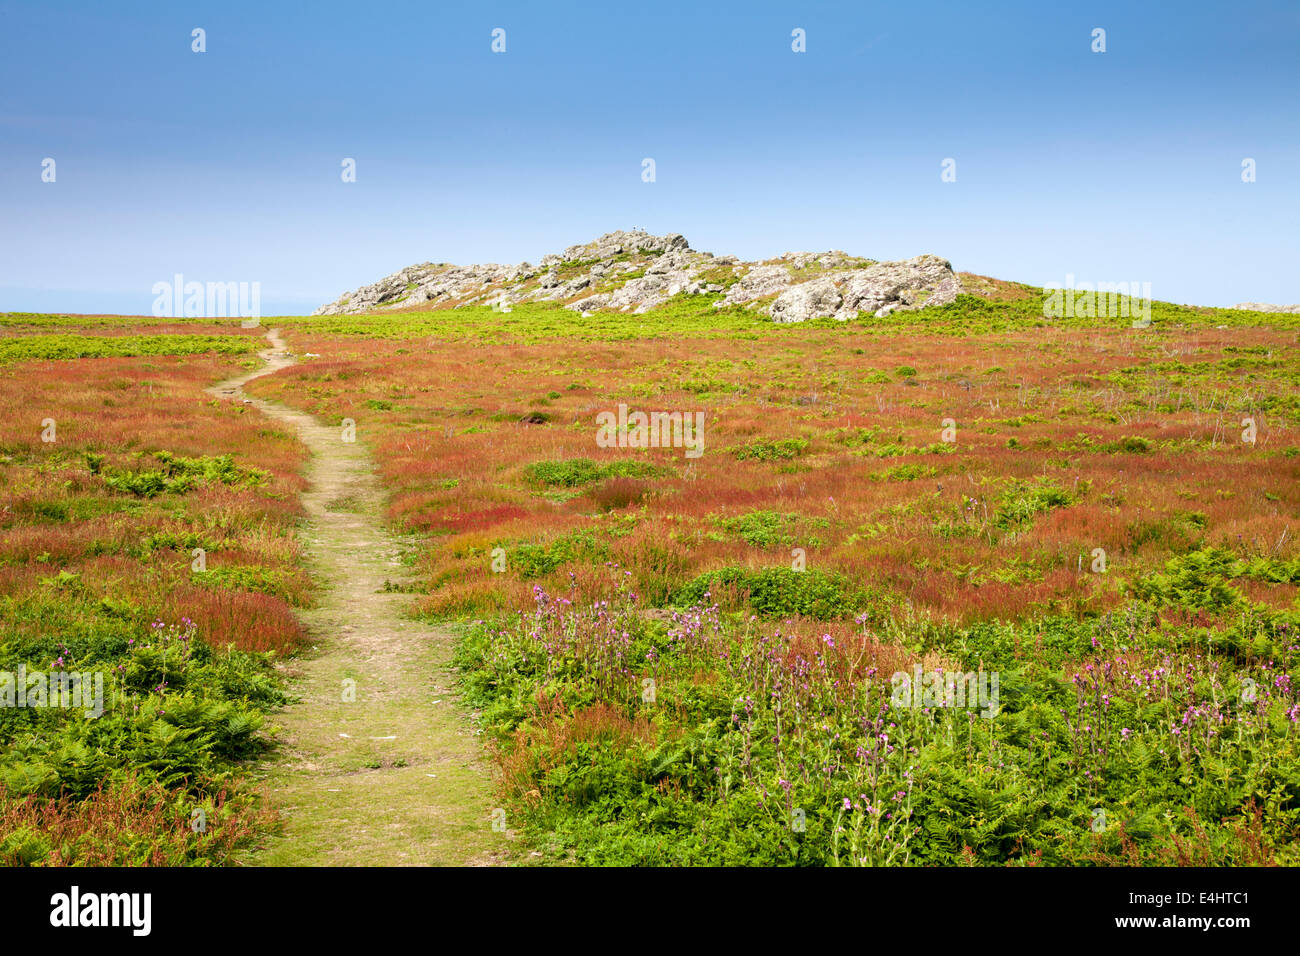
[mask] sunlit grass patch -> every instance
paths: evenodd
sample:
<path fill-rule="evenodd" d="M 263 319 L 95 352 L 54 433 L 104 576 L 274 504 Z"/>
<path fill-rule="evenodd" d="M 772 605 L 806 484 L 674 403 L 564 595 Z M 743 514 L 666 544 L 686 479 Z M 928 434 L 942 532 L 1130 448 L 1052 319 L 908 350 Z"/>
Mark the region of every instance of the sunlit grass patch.
<path fill-rule="evenodd" d="M 265 346 L 260 338 L 232 335 L 140 335 L 98 336 L 67 334 L 41 334 L 16 337 L 0 337 L 0 364 L 33 360 L 53 360 L 160 355 L 184 355 L 209 352 L 227 355 L 238 355 L 254 352 Z"/>

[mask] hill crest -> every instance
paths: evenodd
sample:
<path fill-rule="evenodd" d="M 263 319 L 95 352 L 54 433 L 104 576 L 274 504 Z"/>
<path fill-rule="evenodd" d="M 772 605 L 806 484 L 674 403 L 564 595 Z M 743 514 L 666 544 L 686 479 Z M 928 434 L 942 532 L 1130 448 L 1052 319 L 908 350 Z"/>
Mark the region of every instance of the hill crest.
<path fill-rule="evenodd" d="M 656 236 L 642 230 L 612 232 L 543 257 L 539 263 L 455 265 L 447 263 L 416 264 L 344 295 L 314 311 L 318 315 L 437 309 L 489 304 L 503 308 L 519 302 L 554 301 L 585 315 L 599 311 L 643 313 L 663 305 L 676 296 L 712 295 L 716 306 L 741 305 L 759 310 L 781 323 L 825 317 L 848 320 L 867 312 L 880 317 L 896 310 L 951 303 L 964 287 L 948 261 L 930 254 L 888 263 L 835 251 L 789 253 L 756 263 L 694 250 L 680 233 Z"/>

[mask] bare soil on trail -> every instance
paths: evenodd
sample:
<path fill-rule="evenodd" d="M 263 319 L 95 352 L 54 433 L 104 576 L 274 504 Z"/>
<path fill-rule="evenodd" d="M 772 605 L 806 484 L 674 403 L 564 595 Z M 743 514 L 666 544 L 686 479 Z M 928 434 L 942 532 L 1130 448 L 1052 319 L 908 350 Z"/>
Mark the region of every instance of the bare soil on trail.
<path fill-rule="evenodd" d="M 389 582 L 399 586 L 407 575 L 402 542 L 383 525 L 384 496 L 363 441 L 344 442 L 341 428 L 323 425 L 311 415 L 245 395 L 243 384 L 297 363 L 276 330 L 271 329 L 263 367 L 213 386 L 207 392 L 221 399 L 243 401 L 270 418 L 292 427 L 312 453 L 304 473 L 310 485 L 302 500 L 307 515 L 302 537 L 309 565 L 319 588 L 315 606 L 300 613 L 315 646 L 287 664 L 294 701 L 276 717 L 280 751 L 261 771 L 270 801 L 283 815 L 283 829 L 242 862 L 254 865 L 490 865 L 506 862 L 509 833 L 492 831 L 493 775 L 457 696 L 450 661 L 454 638 L 448 630 L 409 619 L 402 613 L 408 597 L 385 589 Z"/>

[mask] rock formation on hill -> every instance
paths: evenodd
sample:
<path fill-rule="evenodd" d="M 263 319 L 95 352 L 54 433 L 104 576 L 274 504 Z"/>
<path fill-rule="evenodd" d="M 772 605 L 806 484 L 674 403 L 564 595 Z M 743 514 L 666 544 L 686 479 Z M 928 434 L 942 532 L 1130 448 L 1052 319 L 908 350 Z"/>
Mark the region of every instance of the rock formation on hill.
<path fill-rule="evenodd" d="M 1263 312 L 1280 313 L 1300 314 L 1300 304 L 1288 305 L 1281 305 L 1261 303 L 1246 302 L 1237 304 L 1233 308 L 1241 310 L 1246 310 Z"/>
<path fill-rule="evenodd" d="M 542 258 L 539 264 L 457 266 L 444 263 L 415 265 L 343 296 L 315 311 L 323 315 L 393 310 L 427 309 L 492 304 L 506 309 L 514 302 L 555 301 L 584 314 L 599 311 L 642 313 L 666 304 L 677 295 L 712 295 L 715 307 L 738 306 L 759 309 L 781 323 L 828 317 L 847 321 L 865 312 L 880 317 L 894 310 L 948 304 L 962 291 L 961 282 L 947 261 L 929 254 L 898 262 L 878 262 L 833 251 L 822 253 L 787 253 L 774 259 L 753 263 L 693 250 L 680 234 L 657 236 L 641 231 L 618 231 Z"/>

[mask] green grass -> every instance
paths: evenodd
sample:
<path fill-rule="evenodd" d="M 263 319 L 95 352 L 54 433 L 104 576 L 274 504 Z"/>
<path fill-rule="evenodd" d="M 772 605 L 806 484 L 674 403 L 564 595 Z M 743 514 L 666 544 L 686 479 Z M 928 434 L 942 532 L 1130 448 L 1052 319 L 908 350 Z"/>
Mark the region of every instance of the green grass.
<path fill-rule="evenodd" d="M 997 527 L 1008 530 L 1018 528 L 1028 523 L 1036 516 L 1056 508 L 1068 506 L 1072 502 L 1071 494 L 1046 480 L 1033 484 L 1015 482 L 1002 493 L 993 521 Z"/>
<path fill-rule="evenodd" d="M 810 443 L 804 439 L 791 438 L 775 440 L 759 440 L 746 445 L 729 448 L 725 450 L 739 460 L 769 461 L 790 459 L 804 455 Z"/>
<path fill-rule="evenodd" d="M 96 315 L 0 312 L 0 327 L 20 330 L 30 328 L 97 328 L 114 330 L 137 328 L 143 325 L 181 325 L 229 327 L 232 331 L 239 329 L 243 319 L 216 317 L 167 317 L 116 315 Z"/>
<path fill-rule="evenodd" d="M 764 549 L 800 543 L 810 548 L 819 546 L 820 540 L 803 530 L 811 526 L 826 528 L 829 524 L 828 519 L 808 520 L 799 515 L 767 510 L 757 510 L 729 518 L 720 518 L 716 522 L 720 529 L 739 538 L 752 546 Z"/>
<path fill-rule="evenodd" d="M 824 620 L 831 620 L 850 616 L 865 604 L 865 599 L 843 574 L 814 570 L 796 571 L 790 568 L 766 568 L 758 570 L 730 567 L 702 574 L 679 590 L 673 597 L 673 604 L 682 607 L 707 603 L 706 593 L 716 598 L 721 589 L 728 589 L 747 596 L 748 604 L 756 614 L 766 617 L 802 615 Z"/>
<path fill-rule="evenodd" d="M 92 474 L 100 474 L 106 487 L 118 492 L 134 494 L 139 497 L 151 497 L 164 493 L 184 493 L 205 482 L 216 482 L 232 486 L 262 485 L 269 476 L 263 470 L 235 466 L 233 455 L 209 456 L 190 458 L 159 451 L 152 456 L 160 463 L 161 468 L 133 470 L 104 467 L 101 455 L 90 453 L 87 458 Z"/>
<path fill-rule="evenodd" d="M 490 306 L 468 306 L 461 308 L 387 314 L 300 317 L 277 319 L 276 324 L 291 332 L 296 329 L 313 334 L 353 335 L 405 339 L 433 337 L 443 341 L 478 341 L 503 343 L 544 341 L 560 338 L 584 341 L 619 341 L 683 336 L 728 337 L 771 327 L 771 319 L 740 307 L 711 308 L 718 296 L 679 296 L 660 308 L 640 316 L 616 312 L 598 312 L 589 317 L 551 302 L 514 304 L 510 313 L 494 312 Z"/>
<path fill-rule="evenodd" d="M 43 334 L 0 339 L 0 363 L 41 360 L 160 355 L 182 355 L 213 352 L 227 355 L 253 352 L 263 347 L 264 342 L 258 337 L 231 335 L 156 335 L 92 336 L 72 334 Z"/>
<path fill-rule="evenodd" d="M 895 311 L 882 318 L 868 317 L 845 323 L 823 318 L 809 323 L 777 324 L 759 311 L 737 306 L 714 308 L 721 295 L 677 296 L 661 307 L 641 315 L 603 311 L 585 317 L 554 302 L 517 302 L 510 313 L 495 312 L 487 305 L 448 309 L 360 315 L 266 317 L 262 323 L 317 334 L 372 336 L 399 339 L 432 337 L 445 341 L 530 342 L 564 338 L 585 341 L 617 341 L 682 337 L 730 338 L 754 335 L 787 336 L 799 328 L 815 327 L 833 335 L 896 334 L 913 330 L 933 335 L 965 335 L 1019 331 L 1049 326 L 1059 328 L 1128 328 L 1131 320 L 1123 317 L 1044 318 L 1045 290 L 1025 286 L 1030 296 L 1016 301 L 991 301 L 978 296 L 962 294 L 952 304 L 913 311 Z M 1300 328 L 1300 315 L 1188 306 L 1156 301 L 1151 304 L 1152 328 L 1146 335 L 1164 326 Z M 139 326 L 140 317 L 100 317 L 0 312 L 0 326 Z M 227 320 L 168 318 L 165 323 L 213 323 Z M 111 352 L 86 354 L 156 354 L 146 351 L 123 353 Z M 189 351 L 208 351 L 194 344 Z M 726 278 L 720 271 L 713 281 Z M 163 354 L 185 354 L 170 350 Z"/>
<path fill-rule="evenodd" d="M 654 463 L 627 459 L 601 463 L 585 458 L 536 462 L 526 467 L 525 472 L 529 479 L 541 485 L 568 488 L 578 487 L 609 478 L 648 478 L 660 476 L 667 473 L 667 469 Z"/>
<path fill-rule="evenodd" d="M 661 307 L 641 315 L 600 310 L 587 318 L 554 302 L 518 302 L 510 313 L 495 312 L 488 306 L 383 314 L 276 318 L 275 323 L 287 329 L 322 334 L 379 336 L 399 339 L 433 337 L 443 341 L 536 342 L 562 338 L 584 341 L 617 341 L 682 337 L 721 338 L 792 335 L 799 328 L 816 328 L 829 335 L 892 334 L 915 331 L 930 335 L 966 335 L 1020 331 L 1049 326 L 1059 328 L 1128 328 L 1131 320 L 1123 317 L 1043 318 L 1044 292 L 1035 288 L 1027 299 L 994 302 L 974 295 L 960 295 L 953 304 L 914 311 L 895 311 L 882 318 L 868 317 L 845 323 L 826 318 L 809 323 L 777 324 L 760 311 L 738 306 L 714 308 L 721 295 L 677 296 Z M 1166 326 L 1300 328 L 1300 315 L 1198 307 L 1152 302 L 1152 332 Z M 896 374 L 905 375 L 906 365 Z"/>
<path fill-rule="evenodd" d="M 548 543 L 523 543 L 507 549 L 507 558 L 522 579 L 527 580 L 543 577 L 570 562 L 577 561 L 597 562 L 605 560 L 609 553 L 608 545 L 600 541 L 590 531 L 578 531 L 558 538 Z"/>

